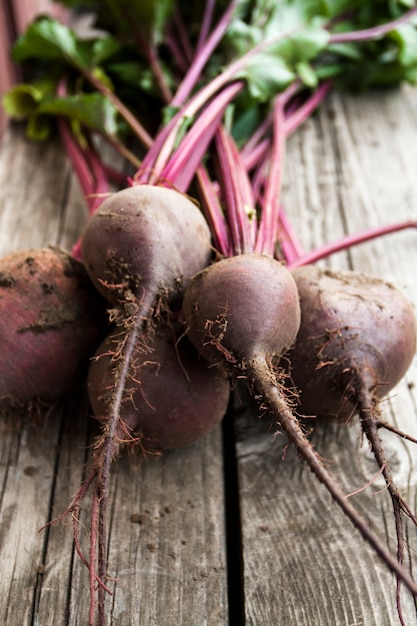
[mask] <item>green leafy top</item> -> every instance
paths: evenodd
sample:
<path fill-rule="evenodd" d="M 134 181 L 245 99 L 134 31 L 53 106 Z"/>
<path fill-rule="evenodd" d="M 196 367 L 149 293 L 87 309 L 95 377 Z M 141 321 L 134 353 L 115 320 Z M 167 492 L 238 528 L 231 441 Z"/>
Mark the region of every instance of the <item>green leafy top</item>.
<path fill-rule="evenodd" d="M 168 52 L 166 37 L 172 37 L 171 18 L 175 10 L 187 20 L 188 45 L 195 47 L 203 9 L 182 0 L 86 0 L 62 0 L 62 4 L 73 8 L 86 7 L 92 11 L 99 34 L 88 38 L 77 35 L 74 30 L 47 16 L 34 20 L 13 46 L 13 59 L 24 66 L 31 59 L 31 80 L 15 87 L 4 96 L 3 104 L 10 117 L 28 117 L 32 138 L 40 127 L 39 139 L 47 136 L 46 116 L 63 115 L 75 121 L 81 138 L 83 126 L 111 136 L 113 140 L 127 130 L 126 121 L 120 113 L 120 102 L 151 128 L 156 128 L 166 116 L 162 110 L 165 104 L 151 60 L 157 56 L 159 80 L 174 92 L 181 78 L 177 58 Z M 234 123 L 242 128 L 241 117 L 260 118 L 262 109 L 279 93 L 297 80 L 311 90 L 330 77 L 340 88 L 360 90 L 373 86 L 390 85 L 403 81 L 417 82 L 417 32 L 415 19 L 367 42 L 358 42 L 347 37 L 334 41 L 333 36 L 377 27 L 399 17 L 415 3 L 409 0 L 235 0 L 236 9 L 225 36 L 207 64 L 205 74 L 200 76 L 200 85 L 209 81 L 232 62 L 260 45 L 263 49 L 252 55 L 235 76 L 245 81 L 246 88 L 236 101 Z M 222 0 L 216 3 L 215 20 L 230 3 Z M 66 95 L 57 95 L 58 86 L 65 79 Z"/>

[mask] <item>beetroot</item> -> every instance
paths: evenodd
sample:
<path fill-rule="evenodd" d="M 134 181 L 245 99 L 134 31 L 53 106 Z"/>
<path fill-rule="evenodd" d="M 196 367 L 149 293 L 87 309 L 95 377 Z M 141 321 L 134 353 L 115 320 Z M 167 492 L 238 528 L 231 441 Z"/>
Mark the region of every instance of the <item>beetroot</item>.
<path fill-rule="evenodd" d="M 82 265 L 65 252 L 56 248 L 21 250 L 0 259 L 0 339 L 3 357 L 0 362 L 0 398 L 2 402 L 13 405 L 23 405 L 55 402 L 69 392 L 85 373 L 89 359 L 104 336 L 106 325 L 105 303 L 93 287 Z"/>
<path fill-rule="evenodd" d="M 198 357 L 196 350 L 185 336 L 177 339 L 172 325 L 164 325 L 156 328 L 147 345 L 137 341 L 131 362 L 130 383 L 126 385 L 125 396 L 121 405 L 118 441 L 134 441 L 144 453 L 149 450 L 166 450 L 186 446 L 199 439 L 215 427 L 225 414 L 229 395 L 229 379 L 216 368 L 210 368 L 205 360 Z M 119 353 L 120 332 L 116 329 L 103 341 L 90 365 L 88 376 L 88 389 L 90 401 L 95 417 L 106 419 L 113 397 Z"/>
<path fill-rule="evenodd" d="M 151 307 L 155 308 L 162 302 L 169 303 L 171 308 L 181 301 L 183 291 L 191 276 L 208 264 L 211 254 L 211 236 L 204 217 L 193 201 L 185 195 L 171 189 L 147 185 L 136 185 L 109 196 L 89 220 L 82 239 L 83 259 L 88 273 L 99 291 L 112 303 L 135 299 L 140 300 L 144 315 L 148 317 Z"/>
<path fill-rule="evenodd" d="M 401 380 L 415 355 L 416 347 L 416 319 L 410 302 L 392 285 L 378 278 L 352 271 L 336 272 L 311 266 L 305 266 L 292 271 L 300 295 L 301 325 L 297 340 L 289 355 L 292 368 L 292 379 L 299 392 L 301 413 L 348 421 L 357 411 L 363 432 L 367 438 L 385 481 L 392 500 L 397 537 L 397 556 L 400 563 L 404 560 L 405 539 L 401 512 L 405 513 L 417 526 L 417 518 L 395 484 L 378 430 L 383 425 L 396 432 L 382 421 L 379 401 Z M 400 578 L 398 578 L 397 604 L 401 620 Z"/>
<path fill-rule="evenodd" d="M 359 407 L 361 394 L 370 393 L 374 405 L 398 383 L 407 370 L 416 352 L 416 320 L 411 304 L 394 286 L 378 278 L 353 271 L 337 272 L 312 266 L 304 266 L 291 271 L 299 292 L 302 314 L 302 321 L 297 341 L 291 353 L 292 375 L 295 385 L 301 391 L 300 400 L 303 413 L 348 420 Z"/>
<path fill-rule="evenodd" d="M 111 339 L 111 358 L 105 373 L 101 368 L 106 365 L 103 357 L 91 366 L 90 387 L 93 405 L 102 420 L 102 433 L 95 444 L 92 468 L 64 515 L 71 512 L 74 520 L 74 532 L 77 550 L 90 571 L 90 624 L 95 623 L 96 592 L 98 597 L 99 624 L 105 623 L 105 585 L 107 566 L 107 504 L 111 465 L 120 447 L 121 438 L 131 440 L 133 428 L 139 437 L 143 436 L 142 429 L 148 417 L 134 414 L 129 406 L 130 398 L 140 398 L 144 388 L 141 373 L 145 375 L 147 387 L 153 371 L 155 388 L 158 383 L 158 368 L 140 365 L 140 356 L 150 350 L 156 328 L 161 321 L 169 319 L 173 310 L 179 308 L 184 290 L 193 274 L 208 265 L 212 253 L 210 231 L 204 218 L 197 205 L 185 195 L 172 189 L 148 185 L 136 185 L 110 195 L 88 221 L 82 241 L 83 260 L 92 281 L 110 303 L 110 318 L 115 324 L 116 330 Z M 90 553 L 89 560 L 82 555 L 78 539 L 78 523 L 79 513 L 87 491 L 93 489 L 91 521 Z M 199 432 L 203 433 L 219 419 L 220 405 L 215 405 L 215 414 L 206 413 L 209 422 L 195 431 L 193 437 Z M 144 441 L 143 450 L 152 446 L 163 447 L 162 423 L 159 430 L 159 441 Z M 183 434 L 184 445 L 191 440 L 191 425 Z M 185 408 L 189 400 L 190 389 L 185 389 L 186 396 L 180 403 Z M 93 389 L 103 398 L 101 403 L 94 400 Z M 97 376 L 104 375 L 104 389 Z M 142 405 L 143 411 L 149 416 L 149 407 Z M 174 436 L 172 432 L 166 436 L 166 443 Z M 163 363 L 164 359 L 159 352 L 157 358 Z M 147 431 L 146 435 L 154 436 L 156 432 Z M 200 411 L 196 406 L 193 416 Z M 152 354 L 148 354 L 148 360 L 153 360 Z M 178 435 L 176 445 L 182 441 Z"/>
<path fill-rule="evenodd" d="M 195 275 L 184 295 L 183 311 L 188 324 L 188 335 L 199 351 L 209 362 L 216 363 L 223 359 L 224 364 L 239 365 L 245 369 L 250 360 L 262 358 L 270 361 L 286 352 L 294 341 L 300 324 L 300 313 L 297 290 L 293 278 L 283 265 L 266 255 L 250 254 L 241 254 L 215 263 Z"/>

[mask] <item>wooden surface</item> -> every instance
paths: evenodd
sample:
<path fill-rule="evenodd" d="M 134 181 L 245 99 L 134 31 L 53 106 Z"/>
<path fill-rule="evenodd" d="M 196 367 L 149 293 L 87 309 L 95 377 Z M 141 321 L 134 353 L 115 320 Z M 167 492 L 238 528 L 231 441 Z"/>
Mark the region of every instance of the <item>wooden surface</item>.
<path fill-rule="evenodd" d="M 194 446 L 168 454 L 158 461 L 143 462 L 129 454 L 121 455 L 112 475 L 109 571 L 118 580 L 113 584 L 114 595 L 108 601 L 109 625 L 202 626 L 242 625 L 265 626 L 387 626 L 399 624 L 395 606 L 395 581 L 291 449 L 283 460 L 285 439 L 265 417 L 259 420 L 253 407 L 238 410 L 234 419 Z M 65 508 L 80 481 L 95 427 L 90 419 L 85 394 L 81 389 L 44 421 L 33 426 L 23 415 L 20 420 L 0 415 L 0 625 L 87 625 L 88 576 L 73 550 L 71 526 L 59 523 L 40 533 L 38 529 Z M 417 90 L 408 89 L 357 97 L 332 95 L 316 117 L 308 122 L 289 142 L 285 172 L 284 205 L 306 249 L 371 226 L 417 217 Z M 7 130 L 0 150 L 0 253 L 54 243 L 70 249 L 85 221 L 84 203 L 58 140 L 40 147 L 26 143 L 18 126 Z M 318 423 L 312 439 L 348 494 L 368 485 L 351 499 L 395 551 L 391 505 L 367 446 L 361 444 L 358 428 Z M 331 267 L 367 270 L 395 282 L 417 306 L 417 230 L 392 235 L 331 257 L 327 262 Z M 385 418 L 417 437 L 417 360 L 383 406 Z M 416 509 L 417 447 L 391 435 L 383 435 L 394 476 L 411 504 Z M 401 597 L 407 626 L 417 625 L 415 604 L 405 590 Z M 408 554 L 416 568 L 417 530 L 407 523 Z"/>

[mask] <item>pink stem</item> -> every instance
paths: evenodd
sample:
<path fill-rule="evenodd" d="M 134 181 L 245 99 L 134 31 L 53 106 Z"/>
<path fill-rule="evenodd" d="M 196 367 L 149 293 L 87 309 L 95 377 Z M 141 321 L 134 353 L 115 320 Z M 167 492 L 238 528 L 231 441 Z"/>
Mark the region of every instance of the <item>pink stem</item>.
<path fill-rule="evenodd" d="M 299 128 L 323 102 L 330 91 L 332 86 L 330 80 L 320 85 L 314 93 L 302 104 L 295 107 L 289 111 L 286 110 L 285 123 L 284 127 L 286 135 L 289 136 Z M 242 156 L 247 170 L 249 171 L 255 167 L 257 163 L 264 159 L 270 147 L 270 140 L 267 138 L 262 138 L 266 135 L 272 124 L 272 114 L 269 114 L 255 132 L 241 151 Z"/>
<path fill-rule="evenodd" d="M 229 226 L 224 215 L 220 204 L 218 195 L 215 190 L 212 182 L 204 166 L 200 165 L 197 170 L 196 174 L 202 202 L 205 209 L 204 213 L 212 234 L 214 245 L 219 252 L 225 256 L 231 256 L 233 253 L 230 243 L 231 239 L 230 235 Z"/>
<path fill-rule="evenodd" d="M 317 262 L 337 252 L 342 251 L 352 246 L 360 244 L 385 235 L 409 228 L 417 228 L 417 221 L 408 220 L 404 222 L 374 228 L 355 234 L 346 236 L 333 242 L 322 246 L 300 256 L 287 265 L 292 268 Z"/>
<path fill-rule="evenodd" d="M 66 151 L 70 159 L 77 176 L 80 185 L 84 195 L 88 199 L 95 189 L 94 188 L 93 177 L 88 160 L 85 153 L 80 146 L 75 140 L 70 130 L 67 122 L 62 118 L 58 118 L 57 122 L 61 137 Z"/>
<path fill-rule="evenodd" d="M 272 138 L 268 137 L 259 142 L 252 150 L 243 157 L 243 162 L 246 170 L 251 171 L 257 167 L 258 171 L 262 171 L 262 165 L 263 165 L 267 155 L 271 148 L 271 139 Z"/>
<path fill-rule="evenodd" d="M 147 131 L 133 114 L 119 99 L 115 93 L 97 78 L 92 72 L 84 71 L 85 78 L 92 84 L 94 88 L 105 96 L 115 107 L 144 147 L 149 148 L 152 144 L 152 138 Z"/>
<path fill-rule="evenodd" d="M 279 227 L 280 231 L 279 240 L 279 244 L 284 258 L 289 266 L 300 257 L 305 254 L 305 252 L 298 239 L 292 226 L 289 221 L 282 206 L 279 213 Z"/>
<path fill-rule="evenodd" d="M 370 28 L 351 32 L 330 34 L 329 44 L 334 43 L 360 42 L 378 39 L 382 37 L 408 21 L 417 13 L 417 6 L 415 6 L 400 17 L 385 24 Z"/>
<path fill-rule="evenodd" d="M 258 54 L 269 48 L 275 43 L 283 39 L 291 33 L 291 31 L 280 33 L 274 37 L 260 43 L 254 47 L 241 57 L 232 63 L 218 75 L 191 97 L 189 101 L 184 106 L 174 117 L 163 131 L 150 149 L 147 156 L 142 163 L 142 169 L 147 170 L 161 171 L 173 149 L 178 132 L 187 118 L 193 118 L 214 95 L 219 92 L 230 82 L 236 82 L 236 78 L 241 71 L 244 70 L 250 60 Z M 238 82 L 243 90 L 244 84 L 244 80 Z"/>
<path fill-rule="evenodd" d="M 185 74 L 189 66 L 189 61 L 180 45 L 177 40 L 174 36 L 172 32 L 168 32 L 165 39 L 165 43 L 171 54 L 175 59 L 175 61 L 181 73 Z"/>
<path fill-rule="evenodd" d="M 206 107 L 188 133 L 181 142 L 180 146 L 172 156 L 166 167 L 163 168 L 159 176 L 162 179 L 167 179 L 180 190 L 186 191 L 191 182 L 197 168 L 205 153 L 210 142 L 211 141 L 228 105 L 235 96 L 241 89 L 241 83 L 232 83 L 220 92 Z M 151 185 L 157 179 L 150 179 Z M 155 172 L 155 176 L 158 176 L 158 172 Z"/>
<path fill-rule="evenodd" d="M 84 195 L 88 210 L 90 215 L 96 210 L 102 199 L 99 194 L 109 190 L 109 186 L 104 172 L 101 166 L 97 161 L 96 156 L 93 150 L 83 150 L 74 138 L 65 120 L 60 117 L 57 121 L 61 137 L 72 164 L 78 180 Z M 72 247 L 71 254 L 75 259 L 81 261 L 82 257 L 81 244 L 80 238 Z M 99 176 L 98 180 L 95 176 Z"/>
<path fill-rule="evenodd" d="M 323 102 L 332 88 L 332 84 L 329 80 L 320 85 L 310 97 L 306 100 L 304 104 L 298 107 L 285 121 L 285 132 L 287 136 L 289 136 L 302 125 Z"/>
<path fill-rule="evenodd" d="M 241 162 L 239 153 L 233 140 L 223 127 L 219 127 L 216 136 L 216 153 L 219 163 L 225 204 L 231 236 L 233 253 L 238 254 L 253 252 L 254 242 L 248 211 L 254 211 L 254 204 L 251 187 L 247 178 L 247 174 Z"/>
<path fill-rule="evenodd" d="M 217 26 L 202 47 L 203 38 L 200 42 L 201 48 L 194 58 L 192 63 L 170 104 L 175 107 L 182 106 L 185 101 L 188 97 L 201 75 L 202 70 L 225 33 L 229 25 L 237 2 L 232 1 Z"/>
<path fill-rule="evenodd" d="M 204 45 L 207 39 L 211 24 L 213 16 L 216 0 L 206 0 L 206 2 L 203 17 L 201 24 L 199 35 L 196 48 L 196 53 L 198 53 Z"/>
<path fill-rule="evenodd" d="M 269 160 L 270 164 L 262 210 L 261 219 L 258 230 L 255 248 L 255 252 L 274 255 L 277 236 L 282 176 L 285 147 L 284 112 L 284 101 L 279 95 L 275 100 L 273 114 L 273 138 L 271 152 Z"/>
<path fill-rule="evenodd" d="M 178 10 L 174 12 L 173 18 L 173 22 L 175 26 L 176 33 L 182 45 L 184 53 L 184 58 L 190 63 L 194 57 L 194 55 L 189 39 L 186 25 L 185 25 L 181 15 Z"/>

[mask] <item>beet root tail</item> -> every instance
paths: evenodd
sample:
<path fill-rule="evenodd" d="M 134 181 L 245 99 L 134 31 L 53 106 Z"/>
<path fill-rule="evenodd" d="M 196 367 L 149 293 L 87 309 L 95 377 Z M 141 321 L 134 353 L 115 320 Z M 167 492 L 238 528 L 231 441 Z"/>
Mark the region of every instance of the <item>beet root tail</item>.
<path fill-rule="evenodd" d="M 351 522 L 375 551 L 386 565 L 413 595 L 417 597 L 417 584 L 402 563 L 401 553 L 396 557 L 390 552 L 385 544 L 369 526 L 363 517 L 351 503 L 334 478 L 325 466 L 320 456 L 305 435 L 298 420 L 291 409 L 282 390 L 276 380 L 276 376 L 273 372 L 264 358 L 260 357 L 251 361 L 246 367 L 246 373 L 255 386 L 270 411 L 276 418 L 278 423 L 285 432 L 289 440 L 295 447 L 301 458 L 305 461 L 321 483 L 325 486 L 331 496 Z M 397 531 L 401 530 L 401 526 L 397 526 Z"/>

